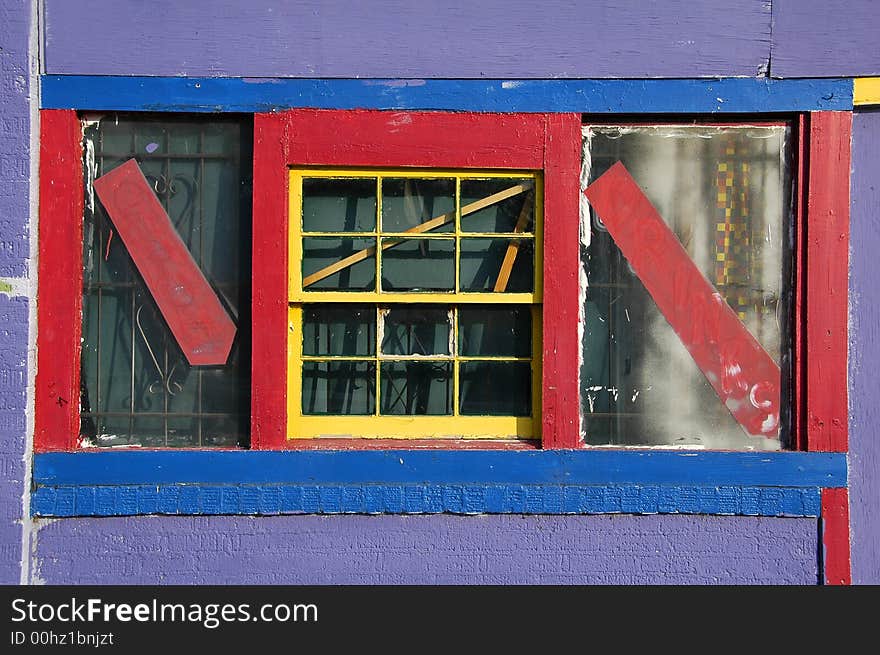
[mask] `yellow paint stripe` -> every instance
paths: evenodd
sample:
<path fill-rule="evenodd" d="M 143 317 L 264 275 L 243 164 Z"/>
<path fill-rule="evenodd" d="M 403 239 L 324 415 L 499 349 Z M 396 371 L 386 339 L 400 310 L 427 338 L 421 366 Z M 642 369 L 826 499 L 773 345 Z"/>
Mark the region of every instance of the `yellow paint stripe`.
<path fill-rule="evenodd" d="M 873 77 L 869 78 L 854 78 L 854 85 L 853 101 L 854 105 L 865 105 L 880 104 L 880 77 Z"/>

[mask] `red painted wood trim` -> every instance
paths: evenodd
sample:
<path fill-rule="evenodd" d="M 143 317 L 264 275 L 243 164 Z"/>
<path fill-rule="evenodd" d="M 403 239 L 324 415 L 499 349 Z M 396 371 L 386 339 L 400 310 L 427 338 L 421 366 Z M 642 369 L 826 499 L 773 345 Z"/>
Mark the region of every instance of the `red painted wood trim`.
<path fill-rule="evenodd" d="M 579 348 L 578 327 L 580 299 L 579 295 L 580 245 L 579 204 L 581 153 L 582 143 L 580 114 L 549 114 L 547 118 L 544 171 L 544 214 L 543 337 L 542 440 L 544 448 L 575 448 L 580 445 L 579 388 Z"/>
<path fill-rule="evenodd" d="M 226 364 L 237 329 L 174 226 L 143 174 L 135 159 L 131 159 L 96 180 L 93 186 L 181 350 L 191 366 L 220 366 Z"/>
<path fill-rule="evenodd" d="M 281 449 L 286 445 L 287 386 L 288 256 L 287 222 L 288 218 L 288 163 L 286 153 L 286 117 L 278 114 L 256 114 L 254 118 L 252 298 L 251 448 L 256 449 Z M 326 123 L 321 130 L 332 131 L 332 126 Z"/>
<path fill-rule="evenodd" d="M 831 488 L 822 490 L 822 538 L 824 569 L 824 582 L 828 585 L 852 585 L 851 574 L 851 563 L 850 550 L 848 492 L 847 488 Z"/>
<path fill-rule="evenodd" d="M 35 385 L 35 452 L 69 450 L 76 447 L 79 431 L 80 376 L 79 369 L 81 345 L 83 180 L 82 157 L 82 128 L 76 112 L 68 110 L 42 110 L 40 114 L 39 215 L 39 248 L 37 318 L 38 323 L 36 380 Z"/>
<path fill-rule="evenodd" d="M 808 450 L 846 452 L 848 439 L 847 412 L 848 268 L 850 185 L 851 112 L 814 112 L 809 117 L 809 151 L 806 272 L 806 340 L 807 372 L 806 389 Z"/>
<path fill-rule="evenodd" d="M 750 435 L 778 438 L 780 409 L 780 369 L 692 261 L 673 232 L 669 228 L 622 164 L 618 162 L 584 191 L 623 254 L 722 402 Z"/>
<path fill-rule="evenodd" d="M 577 340 L 579 248 L 578 198 L 581 138 L 579 114 L 507 114 L 444 112 L 349 110 L 301 110 L 256 117 L 254 196 L 255 235 L 268 224 L 273 240 L 281 224 L 274 219 L 287 211 L 287 168 L 301 166 L 488 168 L 544 170 L 544 266 L 543 447 L 575 448 L 579 441 L 578 345 Z M 287 316 L 266 307 L 286 295 L 286 287 L 265 284 L 266 274 L 257 271 L 261 256 L 270 258 L 274 272 L 287 270 L 285 243 L 266 244 L 259 255 L 255 237 L 254 264 L 254 355 L 253 448 L 301 447 L 285 443 L 277 428 L 285 429 L 281 411 L 287 372 L 274 364 L 258 372 L 268 358 L 286 352 L 286 347 L 267 345 L 280 343 L 276 328 L 258 338 L 267 344 L 261 351 L 257 346 L 258 333 L 278 323 L 286 331 Z M 283 120 L 283 127 L 273 123 L 271 137 L 260 137 L 270 121 Z M 262 308 L 258 308 L 258 278 L 264 279 Z M 264 170 L 268 165 L 282 169 L 285 179 Z M 267 381 L 260 392 L 257 374 Z M 358 447 L 354 439 L 339 446 Z M 283 163 L 277 164 L 280 149 Z M 271 376 L 275 386 L 269 390 Z"/>
<path fill-rule="evenodd" d="M 544 140 L 545 120 L 543 114 L 497 114 L 405 111 L 339 110 L 293 110 L 282 114 L 288 121 L 288 164 L 296 166 L 411 167 L 542 169 L 544 162 Z"/>

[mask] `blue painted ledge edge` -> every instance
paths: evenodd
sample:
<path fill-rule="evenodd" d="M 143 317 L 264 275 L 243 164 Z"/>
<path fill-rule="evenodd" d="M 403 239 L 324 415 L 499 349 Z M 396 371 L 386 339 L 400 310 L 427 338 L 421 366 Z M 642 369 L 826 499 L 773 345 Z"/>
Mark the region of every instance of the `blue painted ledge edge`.
<path fill-rule="evenodd" d="M 497 484 L 552 485 L 639 484 L 766 486 L 791 487 L 845 487 L 848 479 L 845 453 L 581 450 L 494 451 L 416 450 L 401 449 L 374 451 L 106 451 L 90 450 L 68 453 L 44 453 L 34 455 L 34 482 L 38 485 L 271 484 L 333 485 L 386 484 Z"/>
<path fill-rule="evenodd" d="M 605 114 L 648 113 L 746 113 L 853 110 L 853 83 L 851 78 L 780 79 L 760 78 L 489 80 L 413 79 L 194 78 L 186 77 L 88 76 L 45 75 L 41 76 L 41 107 L 45 109 L 75 109 L 100 111 L 269 112 L 291 108 L 479 111 L 484 112 L 575 112 Z"/>

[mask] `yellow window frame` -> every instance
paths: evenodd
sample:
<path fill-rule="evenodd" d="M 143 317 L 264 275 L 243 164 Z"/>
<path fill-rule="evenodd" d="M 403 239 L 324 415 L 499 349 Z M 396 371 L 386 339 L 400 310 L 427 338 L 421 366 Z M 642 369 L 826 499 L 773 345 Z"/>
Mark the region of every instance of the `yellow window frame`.
<path fill-rule="evenodd" d="M 387 169 L 298 168 L 289 170 L 289 304 L 287 388 L 287 439 L 348 438 L 434 439 L 439 438 L 472 439 L 539 439 L 541 420 L 541 338 L 543 189 L 541 172 L 532 171 L 483 169 L 451 170 L 425 169 Z M 380 362 L 397 360 L 412 361 L 415 357 L 382 355 L 378 346 L 374 355 L 361 357 L 327 356 L 306 357 L 302 354 L 303 304 L 350 303 L 375 305 L 436 304 L 452 307 L 477 304 L 531 305 L 531 358 L 460 356 L 454 347 L 451 354 L 430 358 L 453 363 L 453 415 L 380 415 Z M 381 229 L 382 205 L 382 182 L 384 178 L 455 179 L 454 231 L 439 233 L 416 233 L 419 237 L 455 239 L 455 290 L 446 292 L 382 292 L 380 280 L 382 248 L 374 248 L 377 272 L 376 291 L 308 291 L 303 288 L 302 267 L 302 239 L 309 236 L 375 238 L 379 244 L 384 237 L 417 236 L 412 233 L 386 232 Z M 458 292 L 461 237 L 508 238 L 532 239 L 534 246 L 534 277 L 532 293 L 484 292 Z M 376 178 L 376 221 L 374 230 L 365 232 L 303 232 L 302 227 L 302 182 L 303 178 Z M 370 415 L 305 415 L 302 411 L 302 368 L 305 361 L 347 361 L 376 361 L 375 412 Z M 531 416 L 465 416 L 459 414 L 459 368 L 463 361 L 529 361 L 531 366 Z M 462 231 L 461 182 L 470 179 L 532 179 L 534 192 L 533 232 L 489 233 Z M 452 332 L 457 336 L 457 318 Z"/>

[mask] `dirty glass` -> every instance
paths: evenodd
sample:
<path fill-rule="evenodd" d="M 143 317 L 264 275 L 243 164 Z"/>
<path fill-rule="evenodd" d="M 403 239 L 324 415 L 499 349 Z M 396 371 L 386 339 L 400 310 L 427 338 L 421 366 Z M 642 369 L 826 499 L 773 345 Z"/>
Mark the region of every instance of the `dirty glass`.
<path fill-rule="evenodd" d="M 622 162 L 678 239 L 693 262 L 781 369 L 782 440 L 748 435 L 724 405 L 639 280 L 598 216 L 587 210 L 582 221 L 582 260 L 587 282 L 583 318 L 581 383 L 582 431 L 585 443 L 593 445 L 653 445 L 698 448 L 775 450 L 786 443 L 790 367 L 791 209 L 790 129 L 784 125 L 724 126 L 592 126 L 584 130 L 584 184 L 594 181 L 618 160 Z"/>
<path fill-rule="evenodd" d="M 474 237 L 460 239 L 460 289 L 466 292 L 487 292 L 496 290 L 513 293 L 521 292 L 526 293 L 532 292 L 534 287 L 534 241 L 525 239 L 493 238 L 481 238 Z M 501 277 L 501 288 L 497 287 Z"/>
<path fill-rule="evenodd" d="M 304 284 L 309 291 L 327 290 L 346 291 L 361 291 L 374 290 L 376 281 L 375 238 L 321 237 L 305 237 L 302 241 L 302 272 Z M 365 257 L 328 275 L 322 274 L 331 266 L 348 257 L 351 257 L 362 252 Z M 320 278 L 311 283 L 308 277 L 316 273 L 320 274 Z"/>
<path fill-rule="evenodd" d="M 81 362 L 80 433 L 86 444 L 99 447 L 129 445 L 164 447 L 244 446 L 248 444 L 250 393 L 250 357 L 251 125 L 249 119 L 225 118 L 151 120 L 115 114 L 88 123 L 84 140 L 86 161 L 83 269 L 82 354 Z M 238 330 L 226 365 L 210 367 L 191 367 L 183 355 L 97 196 L 92 191 L 91 182 L 134 157 L 183 241 Z"/>
<path fill-rule="evenodd" d="M 455 179 L 385 178 L 382 182 L 382 232 L 404 232 L 432 219 L 448 214 L 450 220 L 435 228 L 431 232 L 450 232 L 454 230 L 455 194 Z"/>
<path fill-rule="evenodd" d="M 527 233 L 533 232 L 534 210 L 534 200 L 533 181 L 528 179 L 466 179 L 461 181 L 461 204 L 463 208 L 471 204 L 517 185 L 522 185 L 530 189 L 530 192 L 515 195 L 502 201 L 468 214 L 461 221 L 461 232 L 504 233 L 522 232 Z"/>
<path fill-rule="evenodd" d="M 382 353 L 386 355 L 450 355 L 449 339 L 452 329 L 451 312 L 444 306 L 413 306 L 397 307 L 380 311 L 384 318 L 384 332 L 382 344 Z"/>
<path fill-rule="evenodd" d="M 367 305 L 339 304 L 330 305 L 310 305 L 304 309 L 303 322 L 303 356 L 370 356 L 374 355 L 376 315 L 375 308 Z"/>
<path fill-rule="evenodd" d="M 380 363 L 381 393 L 380 413 L 384 415 L 452 415 L 453 383 L 453 362 L 423 360 L 421 361 L 384 361 Z"/>
<path fill-rule="evenodd" d="M 461 415 L 496 415 L 527 416 L 531 414 L 531 379 L 530 362 L 478 361 L 466 361 L 460 363 L 460 383 L 461 387 L 460 410 Z"/>
<path fill-rule="evenodd" d="M 417 238 L 393 239 L 383 238 L 382 269 L 382 291 L 450 291 L 455 289 L 455 239 Z"/>
<path fill-rule="evenodd" d="M 518 306 L 473 307 L 463 306 L 459 309 L 458 330 L 459 355 L 471 357 L 489 357 L 493 356 L 522 357 L 531 357 L 531 336 L 532 332 L 531 309 L 528 305 Z"/>
<path fill-rule="evenodd" d="M 375 361 L 304 361 L 303 365 L 302 382 L 302 408 L 304 414 L 369 415 L 374 413 L 375 403 Z"/>
<path fill-rule="evenodd" d="M 371 232 L 375 230 L 376 222 L 376 180 L 368 178 L 342 179 L 335 178 L 307 178 L 302 180 L 302 228 L 304 232 Z"/>

